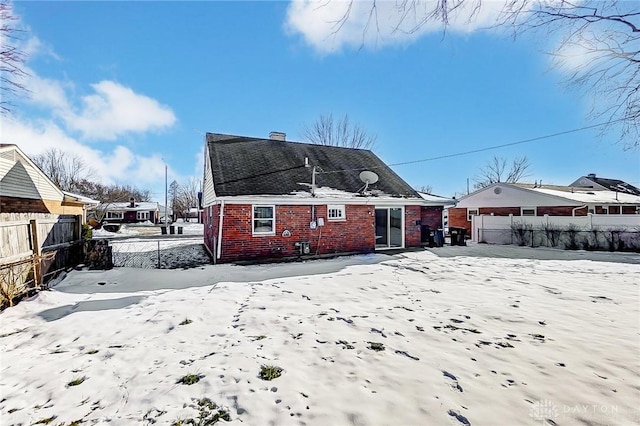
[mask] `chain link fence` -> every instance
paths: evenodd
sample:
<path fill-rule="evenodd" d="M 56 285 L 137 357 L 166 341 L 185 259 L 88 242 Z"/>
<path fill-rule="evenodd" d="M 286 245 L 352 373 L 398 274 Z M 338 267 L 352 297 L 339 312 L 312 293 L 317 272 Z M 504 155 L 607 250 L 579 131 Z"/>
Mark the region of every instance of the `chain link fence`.
<path fill-rule="evenodd" d="M 161 240 L 137 240 L 115 241 L 111 242 L 114 267 L 129 267 L 155 269 L 153 268 L 166 269 L 192 268 L 212 263 L 201 238 L 197 239 Z"/>
<path fill-rule="evenodd" d="M 538 247 L 549 247 L 572 250 L 613 251 L 640 252 L 640 230 L 636 229 L 629 230 L 625 229 L 598 229 L 584 230 L 573 226 L 559 227 L 534 228 L 530 225 L 516 223 L 509 229 L 497 229 L 479 228 L 479 242 L 484 243 Z"/>

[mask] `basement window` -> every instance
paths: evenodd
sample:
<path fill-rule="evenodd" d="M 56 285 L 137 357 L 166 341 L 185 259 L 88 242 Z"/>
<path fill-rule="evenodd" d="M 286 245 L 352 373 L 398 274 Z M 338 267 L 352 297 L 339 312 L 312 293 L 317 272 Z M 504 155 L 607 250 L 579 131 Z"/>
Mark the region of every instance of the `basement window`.
<path fill-rule="evenodd" d="M 521 216 L 536 216 L 536 208 L 534 207 L 521 207 Z"/>
<path fill-rule="evenodd" d="M 327 205 L 327 217 L 329 221 L 342 221 L 346 220 L 345 205 Z"/>
<path fill-rule="evenodd" d="M 478 209 L 468 209 L 468 221 L 471 222 L 473 217 L 473 216 L 478 215 Z"/>
<path fill-rule="evenodd" d="M 122 212 L 108 211 L 106 214 L 106 219 L 123 219 L 124 217 L 124 212 Z"/>
<path fill-rule="evenodd" d="M 138 211 L 136 216 L 137 218 L 137 220 L 149 220 L 149 211 Z"/>
<path fill-rule="evenodd" d="M 275 235 L 275 206 L 271 206 L 253 205 L 253 217 L 252 221 L 253 225 L 253 235 Z"/>

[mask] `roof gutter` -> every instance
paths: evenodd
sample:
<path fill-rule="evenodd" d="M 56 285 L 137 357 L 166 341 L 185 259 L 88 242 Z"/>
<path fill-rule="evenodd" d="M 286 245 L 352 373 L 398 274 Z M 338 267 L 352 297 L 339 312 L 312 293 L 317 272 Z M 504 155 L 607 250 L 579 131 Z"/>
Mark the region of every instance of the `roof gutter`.
<path fill-rule="evenodd" d="M 218 235 L 217 245 L 216 250 L 216 259 L 220 259 L 221 258 L 222 246 L 221 242 L 222 240 L 223 232 L 223 228 L 224 206 L 224 200 L 221 200 L 219 216 Z"/>

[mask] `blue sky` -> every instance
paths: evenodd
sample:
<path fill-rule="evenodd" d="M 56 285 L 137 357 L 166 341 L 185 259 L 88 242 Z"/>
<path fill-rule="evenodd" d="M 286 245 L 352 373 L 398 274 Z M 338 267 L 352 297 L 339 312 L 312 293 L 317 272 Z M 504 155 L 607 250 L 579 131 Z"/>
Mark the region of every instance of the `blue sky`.
<path fill-rule="evenodd" d="M 324 24 L 327 20 L 304 3 L 274 2 L 18 2 L 14 5 L 22 26 L 28 30 L 23 37 L 28 57 L 30 98 L 16 101 L 14 116 L 2 118 L 2 143 L 16 143 L 29 154 L 36 154 L 51 146 L 79 155 L 95 170 L 95 180 L 132 184 L 152 190 L 155 200 L 164 200 L 164 158 L 169 168 L 169 181 L 202 176 L 202 153 L 205 131 L 265 137 L 272 131 L 286 131 L 288 140 L 299 141 L 304 124 L 313 122 L 320 114 L 349 115 L 352 121 L 378 136 L 374 151 L 388 164 L 431 158 L 503 144 L 579 128 L 602 121 L 588 118 L 593 99 L 587 93 L 565 85 L 566 70 L 556 69 L 545 51 L 552 42 L 533 34 L 513 39 L 506 34 L 461 26 L 444 34 L 438 27 L 414 35 L 383 34 L 376 40 L 366 38 L 362 49 L 362 31 L 355 25 L 333 36 Z M 466 190 L 467 183 L 493 155 L 509 158 L 527 155 L 531 164 L 529 180 L 565 185 L 590 172 L 640 185 L 640 152 L 623 150 L 614 131 L 602 135 L 595 129 L 459 157 L 393 167 L 412 186 L 431 185 L 435 193 L 447 196 Z"/>

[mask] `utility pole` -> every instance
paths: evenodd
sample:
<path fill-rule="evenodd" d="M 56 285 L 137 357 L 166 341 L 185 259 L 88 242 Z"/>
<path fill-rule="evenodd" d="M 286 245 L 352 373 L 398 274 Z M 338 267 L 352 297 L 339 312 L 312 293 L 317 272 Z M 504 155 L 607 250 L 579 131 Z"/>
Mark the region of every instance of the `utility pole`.
<path fill-rule="evenodd" d="M 165 161 L 165 216 L 164 214 L 165 222 L 165 227 L 169 226 L 168 225 L 167 205 L 168 192 L 167 183 L 167 165 Z"/>

